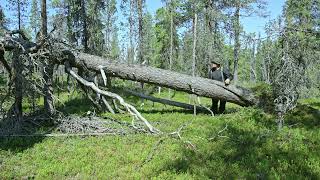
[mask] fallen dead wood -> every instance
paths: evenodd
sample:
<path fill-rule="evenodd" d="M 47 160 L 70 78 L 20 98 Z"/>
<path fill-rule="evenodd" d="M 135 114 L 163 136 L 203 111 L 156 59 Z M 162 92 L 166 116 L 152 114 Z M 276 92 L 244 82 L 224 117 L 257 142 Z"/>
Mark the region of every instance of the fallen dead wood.
<path fill-rule="evenodd" d="M 223 83 L 208 79 L 199 77 L 194 77 L 176 72 L 140 65 L 131 65 L 111 62 L 106 59 L 100 57 L 74 51 L 71 50 L 61 42 L 58 40 L 47 38 L 43 41 L 48 41 L 45 47 L 42 40 L 39 44 L 33 43 L 25 39 L 17 38 L 7 36 L 3 38 L 0 38 L 0 42 L 2 49 L 0 49 L 1 53 L 4 51 L 12 51 L 16 49 L 20 49 L 21 53 L 29 57 L 36 56 L 42 57 L 44 55 L 50 59 L 52 64 L 66 64 L 67 72 L 75 78 L 82 85 L 93 90 L 94 92 L 110 98 L 115 99 L 136 119 L 141 120 L 146 125 L 150 132 L 156 133 L 161 131 L 156 129 L 131 105 L 125 102 L 124 99 L 117 94 L 102 90 L 98 87 L 93 82 L 86 80 L 85 75 L 78 74 L 71 68 L 77 68 L 79 72 L 83 72 L 87 73 L 90 71 L 102 75 L 105 85 L 106 83 L 106 78 L 111 76 L 123 79 L 153 84 L 201 96 L 223 100 L 244 106 L 250 106 L 255 105 L 257 101 L 252 93 L 248 90 L 240 87 L 232 86 L 226 87 Z M 156 102 L 160 102 L 189 109 L 193 109 L 195 106 L 186 104 L 156 99 L 144 96 L 144 98 L 148 98 Z M 208 109 L 204 107 L 197 107 L 200 109 Z M 1 61 L 5 62 L 2 56 Z M 8 67 L 7 71 L 11 71 Z"/>
<path fill-rule="evenodd" d="M 99 88 L 92 82 L 87 81 L 72 70 L 70 65 L 68 61 L 66 61 L 65 64 L 66 71 L 80 83 L 85 86 L 92 89 L 94 91 L 99 94 L 112 98 L 117 99 L 121 105 L 125 107 L 130 114 L 135 118 L 142 121 L 147 127 L 151 133 L 159 133 L 160 131 L 152 126 L 140 113 L 141 112 L 137 111 L 135 107 L 125 102 L 123 98 L 117 94 L 102 90 Z"/>
<path fill-rule="evenodd" d="M 119 135 L 121 134 L 113 133 L 88 133 L 72 134 L 60 134 L 57 133 L 53 134 L 16 134 L 0 135 L 0 137 L 31 137 L 77 137 L 94 136 L 114 136 Z"/>
<path fill-rule="evenodd" d="M 113 63 L 104 58 L 97 56 L 71 51 L 59 42 L 54 44 L 54 54 L 50 54 L 51 59 L 56 59 L 55 64 L 63 64 L 65 60 L 69 60 L 72 67 L 76 67 L 85 70 L 93 71 L 103 75 L 104 79 L 108 76 L 118 77 L 122 79 L 148 83 L 177 90 L 186 92 L 190 94 L 195 94 L 199 96 L 224 100 L 243 106 L 251 106 L 257 104 L 258 101 L 250 90 L 237 86 L 230 85 L 227 88 L 223 83 L 206 78 L 194 77 L 188 75 L 166 70 L 140 65 L 130 65 L 122 63 Z M 0 39 L 2 46 L 6 50 L 11 50 L 15 48 L 22 48 L 24 53 L 36 52 L 41 46 L 23 39 L 11 38 Z"/>
<path fill-rule="evenodd" d="M 138 65 L 131 65 L 119 63 L 113 63 L 103 58 L 83 53 L 73 53 L 75 58 L 72 66 L 78 67 L 82 67 L 84 66 L 88 69 L 95 72 L 100 73 L 102 69 L 105 71 L 105 74 L 123 79 L 147 83 L 153 84 L 177 90 L 186 92 L 190 94 L 195 94 L 199 96 L 224 100 L 243 106 L 250 106 L 254 105 L 258 103 L 252 92 L 250 90 L 237 86 L 229 85 L 231 86 L 226 87 L 223 83 L 209 79 L 198 77 L 194 77 L 187 75 L 171 71 L 146 66 Z"/>
<path fill-rule="evenodd" d="M 159 103 L 172 106 L 178 107 L 190 110 L 194 110 L 194 105 L 189 104 L 175 101 L 166 99 L 158 98 L 153 96 L 149 96 L 142 93 L 141 93 L 126 89 L 121 89 L 115 88 L 117 89 L 112 89 L 113 92 L 123 92 L 126 94 L 127 94 L 138 97 L 144 99 Z M 208 111 L 208 108 L 207 108 L 200 106 L 196 106 L 197 110 L 197 111 L 201 111 L 203 112 Z"/>
<path fill-rule="evenodd" d="M 19 58 L 22 54 L 27 60 L 33 61 L 32 63 L 36 63 L 35 61 L 41 61 L 42 58 L 35 59 L 30 57 L 41 57 L 45 56 L 49 59 L 52 66 L 56 64 L 65 64 L 66 72 L 78 81 L 78 83 L 84 87 L 92 90 L 96 93 L 102 96 L 106 96 L 110 98 L 115 99 L 133 116 L 132 126 L 135 128 L 135 119 L 143 122 L 149 132 L 157 134 L 163 133 L 154 127 L 137 111 L 135 107 L 125 102 L 123 98 L 117 94 L 102 90 L 98 87 L 92 82 L 86 80 L 86 75 L 89 74 L 90 69 L 84 64 L 79 65 L 75 67 L 75 53 L 69 50 L 58 40 L 47 38 L 43 41 L 49 41 L 44 44 L 43 45 L 42 41 L 38 44 L 33 43 L 25 39 L 18 38 L 12 37 L 10 35 L 3 38 L 0 37 L 0 55 L 4 53 L 4 51 L 15 51 L 19 50 L 19 53 L 15 53 Z M 77 68 L 79 73 L 78 75 L 72 68 L 74 67 Z M 22 87 L 15 85 L 18 90 L 22 91 Z M 27 66 L 25 64 L 21 64 L 21 69 Z M 2 56 L 0 61 L 5 61 Z M 22 114 L 22 110 L 16 111 Z M 99 71 L 104 71 L 101 67 Z M 18 103 L 18 105 L 22 106 L 22 103 Z M 22 75 L 22 72 L 18 74 L 18 75 Z M 86 92 L 86 88 L 82 90 Z M 18 84 L 22 86 L 22 83 Z"/>

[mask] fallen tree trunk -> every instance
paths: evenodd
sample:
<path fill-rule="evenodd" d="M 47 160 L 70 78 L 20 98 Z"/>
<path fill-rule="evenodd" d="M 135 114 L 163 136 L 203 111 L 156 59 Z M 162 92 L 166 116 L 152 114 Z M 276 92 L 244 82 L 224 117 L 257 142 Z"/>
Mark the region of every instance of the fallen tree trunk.
<path fill-rule="evenodd" d="M 252 92 L 239 86 L 235 86 L 231 85 L 226 87 L 223 83 L 209 79 L 198 77 L 194 77 L 187 75 L 171 71 L 146 66 L 138 65 L 130 65 L 118 63 L 113 63 L 103 58 L 97 56 L 91 55 L 84 53 L 74 53 L 75 59 L 73 66 L 79 67 L 83 67 L 83 65 L 90 70 L 100 73 L 102 68 L 108 76 L 118 77 L 123 79 L 141 82 L 153 84 L 177 90 L 186 92 L 190 94 L 195 94 L 199 96 L 224 100 L 243 106 L 250 106 L 254 105 L 258 103 Z"/>
<path fill-rule="evenodd" d="M 122 79 L 148 83 L 177 90 L 186 92 L 190 94 L 194 94 L 205 97 L 219 99 L 234 103 L 243 106 L 251 106 L 257 104 L 258 100 L 254 96 L 252 92 L 246 89 L 236 86 L 231 85 L 227 87 L 221 82 L 215 81 L 207 78 L 195 77 L 171 71 L 140 65 L 131 65 L 111 62 L 106 59 L 96 56 L 84 53 L 74 52 L 64 49 L 62 44 L 57 43 L 58 44 L 54 47 L 56 55 L 51 53 L 52 59 L 57 59 L 56 64 L 63 64 L 65 60 L 70 61 L 72 67 L 76 67 L 79 69 L 93 71 L 97 73 L 105 72 L 109 76 L 118 77 Z M 24 40 L 11 38 L 7 39 L 5 38 L 1 41 L 6 50 L 9 50 L 17 47 L 16 42 L 19 42 L 19 46 L 23 47 L 23 51 L 26 53 L 37 51 L 41 46 L 41 44 L 35 44 Z M 62 59 L 61 56 L 65 56 Z"/>
<path fill-rule="evenodd" d="M 95 72 L 95 74 L 101 74 L 106 85 L 106 78 L 112 76 L 135 81 L 154 84 L 182 91 L 200 96 L 226 100 L 244 106 L 255 105 L 255 100 L 250 91 L 241 88 L 237 88 L 232 86 L 226 87 L 220 82 L 202 78 L 196 78 L 186 75 L 170 71 L 145 66 L 131 65 L 112 63 L 100 57 L 73 51 L 61 41 L 56 39 L 50 39 L 50 37 L 46 37 L 37 44 L 31 42 L 25 38 L 24 39 L 12 37 L 12 33 L 8 34 L 4 38 L 0 38 L 0 59 L 3 64 L 8 64 L 3 55 L 5 51 L 11 51 L 20 50 L 19 54 L 26 62 L 21 65 L 22 71 L 17 75 L 23 75 L 23 73 L 28 73 L 33 76 L 33 71 L 29 70 L 34 67 L 38 68 L 38 63 L 45 57 L 50 59 L 52 64 L 64 64 L 67 72 L 81 84 L 86 88 L 91 90 L 96 93 L 109 98 L 115 99 L 132 115 L 133 119 L 132 123 L 134 128 L 135 120 L 141 121 L 146 127 L 148 132 L 159 134 L 163 133 L 154 127 L 140 114 L 135 107 L 125 102 L 123 98 L 117 94 L 100 89 L 93 81 L 86 80 L 90 75 L 89 71 Z M 33 79 L 36 75 L 25 80 L 26 84 L 35 86 L 35 89 L 31 89 L 30 92 L 34 92 L 42 85 Z M 15 87 L 22 91 L 22 87 L 15 85 Z M 12 72 L 12 66 L 6 69 Z M 77 68 L 79 71 L 73 71 L 73 68 Z M 42 78 L 37 80 L 41 82 Z M 177 134 L 180 136 L 178 130 Z M 18 33 L 23 33 L 19 31 Z"/>
<path fill-rule="evenodd" d="M 194 105 L 189 104 L 175 101 L 166 99 L 159 98 L 143 94 L 144 93 L 139 93 L 131 90 L 119 89 L 112 89 L 112 91 L 117 91 L 117 92 L 121 91 L 127 94 L 138 97 L 144 99 L 148 100 L 162 104 L 178 107 L 190 110 L 194 110 Z M 200 106 L 196 106 L 197 111 L 201 111 L 203 112 L 207 111 L 211 113 L 208 108 Z"/>

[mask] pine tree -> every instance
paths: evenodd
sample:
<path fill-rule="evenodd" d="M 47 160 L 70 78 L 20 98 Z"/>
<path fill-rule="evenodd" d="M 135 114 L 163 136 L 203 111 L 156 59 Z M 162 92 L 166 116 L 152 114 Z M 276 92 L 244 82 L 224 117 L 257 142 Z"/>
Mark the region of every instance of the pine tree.
<path fill-rule="evenodd" d="M 152 15 L 148 12 L 147 11 L 144 18 L 143 35 L 144 33 L 143 44 L 144 44 L 143 49 L 144 60 L 145 60 L 147 65 L 154 65 L 155 57 L 156 57 L 156 53 L 155 49 L 157 41 L 156 42 L 155 28 L 153 23 L 153 19 Z"/>
<path fill-rule="evenodd" d="M 3 10 L 0 4 L 0 35 L 2 35 L 3 31 L 3 29 L 6 29 L 7 21 L 6 23 L 6 18 Z"/>
<path fill-rule="evenodd" d="M 81 33 L 82 35 L 81 42 L 84 49 L 85 50 L 83 51 L 88 53 L 90 51 L 88 46 L 89 36 L 87 22 L 87 8 L 86 10 L 87 1 L 85 0 L 80 0 L 78 6 L 79 4 L 80 12 L 80 16 L 81 18 L 80 23 L 82 27 Z"/>
<path fill-rule="evenodd" d="M 177 70 L 177 62 L 174 62 L 175 59 L 178 59 L 179 41 L 177 30 L 182 21 L 180 21 L 181 14 L 176 11 L 176 7 L 180 6 L 180 2 L 177 0 L 172 0 L 166 2 L 166 7 L 158 8 L 155 19 L 155 33 L 157 41 L 156 48 L 156 62 L 157 66 L 163 68 L 168 69 Z"/>
<path fill-rule="evenodd" d="M 112 59 L 119 56 L 120 50 L 119 51 L 118 32 L 118 28 L 115 24 L 117 19 L 116 15 L 115 15 L 117 11 L 116 2 L 115 0 L 106 0 L 105 9 L 105 20 L 106 18 L 105 25 L 105 48 L 106 56 L 109 57 L 111 56 Z"/>
<path fill-rule="evenodd" d="M 314 4 L 316 4 L 317 0 L 287 0 L 285 8 L 285 24 L 287 40 L 289 41 L 289 49 L 293 49 L 290 53 L 293 58 L 297 60 L 300 65 L 306 69 L 307 65 L 311 63 L 309 60 L 314 60 L 313 54 L 315 43 L 317 40 L 316 34 L 312 33 L 316 28 L 317 23 L 313 16 L 318 13 L 319 15 L 319 9 L 314 8 Z"/>
<path fill-rule="evenodd" d="M 87 36 L 88 49 L 90 53 L 101 56 L 103 53 L 105 40 L 104 42 L 104 36 L 103 32 L 105 27 L 102 21 L 104 9 L 105 10 L 106 3 L 102 0 L 89 0 L 91 1 L 87 1 L 87 7 L 83 7 L 83 9 L 87 8 L 87 10 L 83 13 L 86 13 L 84 18 L 85 21 L 82 23 L 86 24 L 86 26 L 82 27 L 87 29 L 86 31 L 87 35 L 83 34 Z M 86 22 L 91 22 L 89 23 Z"/>
<path fill-rule="evenodd" d="M 138 19 L 138 61 L 140 64 L 145 63 L 144 60 L 144 53 L 143 55 L 144 47 L 144 35 L 143 31 L 144 21 L 144 14 L 143 10 L 144 8 L 145 0 L 137 0 Z"/>
<path fill-rule="evenodd" d="M 116 27 L 114 27 L 112 31 L 112 37 L 110 45 L 111 49 L 106 51 L 108 51 L 108 56 L 113 60 L 119 61 L 120 55 L 120 50 L 118 36 L 118 28 Z"/>
<path fill-rule="evenodd" d="M 242 28 L 240 22 L 240 17 L 243 16 L 251 16 L 256 15 L 261 17 L 265 17 L 266 13 L 265 9 L 267 4 L 265 0 L 233 0 L 229 1 L 224 1 L 224 6 L 228 7 L 233 13 L 232 18 L 231 16 L 234 41 L 234 66 L 233 71 L 234 81 L 238 81 L 238 69 L 240 54 L 241 43 L 240 42 L 240 34 L 242 30 Z"/>
<path fill-rule="evenodd" d="M 307 78 L 306 73 L 309 68 L 313 66 L 315 61 L 317 61 L 319 52 L 319 48 L 314 48 L 317 43 L 316 24 L 313 18 L 313 14 L 318 11 L 314 7 L 314 3 L 318 0 L 288 0 L 285 5 L 284 12 L 284 22 L 280 18 L 276 23 L 276 28 L 272 27 L 272 29 L 277 29 L 281 30 L 276 46 L 279 52 L 278 61 L 273 63 L 274 68 L 272 68 L 272 85 L 275 98 L 275 107 L 278 117 L 278 128 L 281 129 L 284 124 L 284 115 L 291 110 L 296 107 L 298 100 L 301 95 L 301 88 L 310 87 L 311 84 Z"/>
<path fill-rule="evenodd" d="M 49 59 L 45 59 L 44 62 L 43 72 L 44 84 L 44 105 L 47 115 L 51 116 L 55 113 L 53 97 L 53 73 L 54 65 L 51 63 Z M 43 38 L 47 37 L 48 33 L 48 28 L 47 9 L 47 1 L 45 0 L 41 0 L 41 38 Z"/>
<path fill-rule="evenodd" d="M 39 32 L 40 22 L 40 15 L 39 11 L 38 0 L 32 0 L 31 9 L 30 23 L 30 27 L 32 32 L 32 36 L 35 38 L 37 33 Z"/>
<path fill-rule="evenodd" d="M 221 52 L 222 52 L 223 41 L 221 41 L 221 37 L 222 37 L 221 33 L 219 29 L 220 24 L 226 24 L 224 21 L 225 18 L 223 12 L 225 9 L 224 4 L 223 6 L 223 1 L 219 0 L 205 0 L 203 1 L 205 9 L 204 16 L 204 24 L 205 22 L 204 31 L 203 43 L 207 46 L 205 55 L 206 63 L 208 63 L 213 60 L 218 59 L 222 61 L 224 56 L 223 56 Z"/>
<path fill-rule="evenodd" d="M 250 81 L 254 83 L 254 81 L 255 83 L 257 78 L 256 71 L 256 38 L 255 40 L 256 35 L 254 33 L 249 35 L 249 44 L 251 44 L 252 45 L 250 61 Z"/>
<path fill-rule="evenodd" d="M 14 14 L 13 16 L 16 18 L 17 24 L 16 22 L 18 31 L 23 29 L 24 19 L 25 15 L 24 14 L 26 11 L 27 4 L 27 0 L 10 0 L 8 1 L 10 5 L 9 8 L 11 10 L 15 13 Z M 11 22 L 9 23 L 13 23 L 15 22 Z"/>

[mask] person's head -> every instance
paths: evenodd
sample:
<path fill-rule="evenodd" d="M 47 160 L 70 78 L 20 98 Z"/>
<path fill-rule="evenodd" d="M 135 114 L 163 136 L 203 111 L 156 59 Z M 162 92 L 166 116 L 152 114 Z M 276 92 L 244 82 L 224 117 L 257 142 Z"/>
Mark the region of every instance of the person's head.
<path fill-rule="evenodd" d="M 219 62 L 215 61 L 211 61 L 210 65 L 211 67 L 210 68 L 214 70 L 218 69 L 219 67 L 220 69 L 221 64 Z"/>

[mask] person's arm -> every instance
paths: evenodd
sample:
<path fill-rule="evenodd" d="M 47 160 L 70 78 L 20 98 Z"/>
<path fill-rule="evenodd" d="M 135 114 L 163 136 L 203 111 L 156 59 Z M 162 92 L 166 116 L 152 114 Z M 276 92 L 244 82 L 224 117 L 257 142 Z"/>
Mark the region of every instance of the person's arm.
<path fill-rule="evenodd" d="M 230 73 L 229 69 L 225 68 L 223 70 L 223 75 L 225 80 L 225 84 L 228 85 L 230 84 L 230 82 L 233 78 L 232 74 Z"/>

